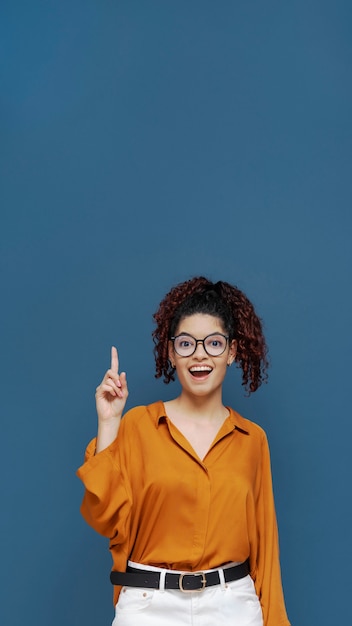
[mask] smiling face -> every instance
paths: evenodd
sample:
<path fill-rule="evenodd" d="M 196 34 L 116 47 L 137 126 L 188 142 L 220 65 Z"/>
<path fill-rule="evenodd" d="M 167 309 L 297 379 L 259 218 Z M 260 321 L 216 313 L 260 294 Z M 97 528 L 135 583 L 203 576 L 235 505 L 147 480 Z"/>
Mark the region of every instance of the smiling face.
<path fill-rule="evenodd" d="M 203 343 L 198 342 L 194 353 L 189 356 L 181 356 L 175 351 L 173 342 L 170 341 L 169 348 L 169 357 L 171 362 L 175 365 L 178 377 L 184 393 L 188 393 L 194 395 L 206 395 L 214 393 L 221 393 L 222 384 L 226 373 L 227 367 L 234 361 L 236 354 L 236 342 L 227 343 L 225 350 L 218 356 L 211 356 L 205 350 Z M 202 340 L 211 335 L 218 333 L 226 336 L 226 331 L 221 320 L 217 317 L 206 314 L 198 313 L 182 318 L 176 330 L 175 337 L 184 333 L 198 340 Z M 215 341 L 213 345 L 216 345 L 217 338 L 215 336 Z"/>

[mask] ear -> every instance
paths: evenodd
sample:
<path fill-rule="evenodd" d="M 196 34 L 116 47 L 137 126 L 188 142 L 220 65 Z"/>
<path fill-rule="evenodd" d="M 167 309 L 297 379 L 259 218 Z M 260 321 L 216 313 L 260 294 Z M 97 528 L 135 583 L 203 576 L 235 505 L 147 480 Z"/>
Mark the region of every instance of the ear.
<path fill-rule="evenodd" d="M 235 340 L 233 340 L 230 345 L 230 349 L 229 350 L 227 363 L 229 367 L 232 363 L 233 363 L 236 357 L 237 351 L 237 341 Z"/>
<path fill-rule="evenodd" d="M 175 359 L 174 352 L 173 343 L 174 342 L 170 341 L 168 343 L 168 357 L 172 367 L 175 368 Z"/>

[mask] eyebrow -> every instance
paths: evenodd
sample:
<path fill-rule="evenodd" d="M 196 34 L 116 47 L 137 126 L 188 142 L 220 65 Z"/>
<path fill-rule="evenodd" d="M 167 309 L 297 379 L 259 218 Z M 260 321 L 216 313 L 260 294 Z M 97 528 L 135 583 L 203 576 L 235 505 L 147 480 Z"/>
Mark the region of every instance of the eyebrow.
<path fill-rule="evenodd" d="M 225 337 L 229 337 L 222 331 L 215 331 L 210 333 L 209 333 L 202 338 L 204 339 L 213 335 L 221 335 Z M 196 339 L 202 340 L 199 338 L 197 338 L 187 332 L 182 332 L 182 331 L 176 334 L 175 337 L 182 336 L 184 335 L 192 338 L 198 340 Z"/>

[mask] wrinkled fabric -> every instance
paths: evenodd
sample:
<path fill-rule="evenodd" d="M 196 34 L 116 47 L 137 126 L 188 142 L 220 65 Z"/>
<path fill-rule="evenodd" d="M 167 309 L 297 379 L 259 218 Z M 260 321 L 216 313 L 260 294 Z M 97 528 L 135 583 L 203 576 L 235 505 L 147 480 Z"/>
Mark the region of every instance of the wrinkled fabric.
<path fill-rule="evenodd" d="M 114 570 L 125 571 L 128 559 L 147 565 L 175 570 L 195 571 L 215 568 L 230 561 L 242 562 L 250 558 L 250 571 L 264 616 L 264 626 L 289 626 L 284 603 L 280 570 L 278 536 L 272 486 L 269 449 L 266 436 L 262 428 L 241 416 L 231 409 L 204 459 L 199 458 L 188 441 L 167 417 L 163 403 L 157 402 L 148 406 L 139 406 L 127 412 L 123 418 L 117 438 L 109 447 L 95 455 L 95 439 L 88 445 L 84 464 L 76 472 L 86 486 L 81 511 L 87 522 L 98 532 L 109 538 Z M 114 601 L 116 605 L 121 588 L 114 587 Z"/>

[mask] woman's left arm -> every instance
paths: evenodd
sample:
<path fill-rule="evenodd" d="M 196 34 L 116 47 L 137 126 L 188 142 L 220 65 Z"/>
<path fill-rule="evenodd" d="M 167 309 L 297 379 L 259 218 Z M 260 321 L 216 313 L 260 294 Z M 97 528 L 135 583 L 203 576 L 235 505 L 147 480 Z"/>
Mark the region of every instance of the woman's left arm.
<path fill-rule="evenodd" d="M 264 626 L 290 626 L 286 611 L 282 585 L 279 555 L 279 541 L 273 491 L 269 446 L 266 436 L 263 430 L 261 446 L 261 477 L 256 510 L 257 532 L 258 544 L 255 582 L 256 590 L 260 600 L 264 617 Z"/>

